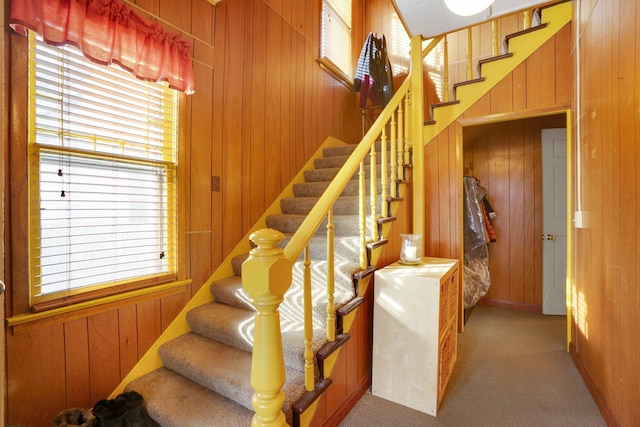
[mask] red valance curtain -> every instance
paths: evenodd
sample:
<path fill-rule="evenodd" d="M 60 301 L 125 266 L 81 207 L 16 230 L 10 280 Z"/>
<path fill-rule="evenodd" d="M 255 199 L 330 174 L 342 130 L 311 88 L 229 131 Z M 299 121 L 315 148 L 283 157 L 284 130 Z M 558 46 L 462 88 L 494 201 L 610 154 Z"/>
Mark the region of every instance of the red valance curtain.
<path fill-rule="evenodd" d="M 192 63 L 190 53 L 191 44 L 178 35 L 167 32 L 158 23 L 146 21 L 118 0 L 12 0 L 9 24 L 16 31 L 25 35 L 30 28 L 40 34 L 47 43 L 55 45 L 72 44 L 76 46 L 90 59 L 101 64 L 117 63 L 141 79 L 152 81 L 167 81 L 171 87 L 189 94 L 194 93 L 194 81 Z"/>

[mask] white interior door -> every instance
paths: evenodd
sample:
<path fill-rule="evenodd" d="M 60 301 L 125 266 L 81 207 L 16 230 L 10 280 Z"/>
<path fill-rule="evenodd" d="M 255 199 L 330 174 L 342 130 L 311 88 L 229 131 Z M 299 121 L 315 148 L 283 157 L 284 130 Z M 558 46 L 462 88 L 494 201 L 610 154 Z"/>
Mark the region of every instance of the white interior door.
<path fill-rule="evenodd" d="M 567 206 L 566 189 L 567 185 L 566 176 L 567 159 L 566 152 L 566 129 L 542 129 L 542 173 L 543 195 L 543 211 L 542 288 L 542 314 L 557 315 L 566 315 L 566 260 L 567 238 L 566 222 Z"/>

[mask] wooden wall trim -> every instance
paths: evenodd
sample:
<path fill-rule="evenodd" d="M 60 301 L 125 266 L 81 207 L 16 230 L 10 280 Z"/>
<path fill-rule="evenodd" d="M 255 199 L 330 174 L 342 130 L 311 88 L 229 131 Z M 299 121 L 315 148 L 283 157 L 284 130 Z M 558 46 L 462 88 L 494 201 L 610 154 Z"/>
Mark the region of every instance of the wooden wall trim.
<path fill-rule="evenodd" d="M 72 307 L 64 307 L 39 313 L 18 315 L 6 319 L 7 325 L 13 334 L 20 334 L 62 323 L 92 316 L 97 314 L 115 310 L 142 302 L 185 293 L 190 291 L 191 280 L 184 280 L 178 282 L 150 287 L 109 297 L 101 298 L 77 304 Z"/>

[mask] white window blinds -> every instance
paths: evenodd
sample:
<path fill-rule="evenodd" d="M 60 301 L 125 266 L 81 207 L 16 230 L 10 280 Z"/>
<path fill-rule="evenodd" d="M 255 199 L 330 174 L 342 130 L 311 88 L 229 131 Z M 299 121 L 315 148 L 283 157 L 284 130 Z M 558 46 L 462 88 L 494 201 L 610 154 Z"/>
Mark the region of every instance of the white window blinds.
<path fill-rule="evenodd" d="M 322 59 L 331 63 L 343 74 L 346 79 L 350 81 L 353 75 L 352 54 L 352 0 L 322 0 L 322 7 L 321 38 L 321 55 Z"/>
<path fill-rule="evenodd" d="M 33 304 L 91 290 L 138 281 L 152 281 L 164 276 L 175 277 L 177 257 L 176 224 L 176 175 L 177 93 L 163 84 L 142 81 L 116 66 L 104 66 L 93 63 L 72 46 L 56 47 L 45 44 L 31 34 L 29 163 L 30 189 L 30 258 L 31 300 Z"/>

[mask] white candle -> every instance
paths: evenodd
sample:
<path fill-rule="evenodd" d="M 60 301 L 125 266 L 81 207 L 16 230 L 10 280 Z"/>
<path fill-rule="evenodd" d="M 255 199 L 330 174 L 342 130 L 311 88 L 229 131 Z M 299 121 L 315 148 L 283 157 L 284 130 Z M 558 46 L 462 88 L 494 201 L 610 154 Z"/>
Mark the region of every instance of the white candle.
<path fill-rule="evenodd" d="M 405 260 L 408 261 L 416 261 L 417 259 L 417 247 L 413 246 L 406 246 L 405 249 Z"/>

